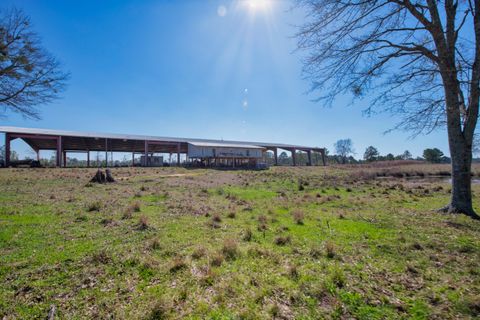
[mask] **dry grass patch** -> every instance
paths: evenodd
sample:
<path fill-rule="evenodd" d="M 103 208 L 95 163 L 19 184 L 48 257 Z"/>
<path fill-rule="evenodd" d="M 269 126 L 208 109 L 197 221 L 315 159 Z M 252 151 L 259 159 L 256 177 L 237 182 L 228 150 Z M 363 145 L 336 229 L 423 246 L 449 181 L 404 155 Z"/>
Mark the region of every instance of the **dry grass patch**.
<path fill-rule="evenodd" d="M 292 215 L 295 223 L 299 225 L 303 225 L 304 223 L 304 221 L 305 215 L 303 211 L 299 209 L 295 209 L 294 211 L 293 209 Z"/>

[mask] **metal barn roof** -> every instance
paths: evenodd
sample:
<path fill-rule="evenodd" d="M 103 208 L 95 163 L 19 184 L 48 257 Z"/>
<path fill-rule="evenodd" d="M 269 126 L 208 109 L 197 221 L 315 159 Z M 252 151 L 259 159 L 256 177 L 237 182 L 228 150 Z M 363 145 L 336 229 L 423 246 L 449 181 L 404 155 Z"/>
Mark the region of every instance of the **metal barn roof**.
<path fill-rule="evenodd" d="M 92 151 L 105 150 L 105 139 L 109 139 L 108 146 L 109 151 L 131 151 L 142 150 L 144 141 L 154 144 L 158 141 L 159 145 L 155 150 L 154 146 L 148 148 L 153 152 L 170 152 L 170 149 L 175 150 L 178 143 L 182 144 L 182 150 L 186 148 L 186 144 L 217 146 L 230 146 L 234 147 L 247 146 L 250 148 L 275 148 L 320 151 L 324 150 L 323 148 L 289 144 L 224 140 L 171 137 L 139 135 L 90 132 L 67 131 L 61 130 L 0 126 L 0 132 L 21 135 L 26 135 L 23 139 L 30 145 L 38 149 L 47 149 L 54 150 L 56 147 L 56 142 L 52 140 L 32 139 L 27 138 L 29 135 L 38 138 L 52 136 L 65 138 L 62 141 L 66 150 L 85 150 L 87 149 Z M 169 143 L 172 148 L 168 147 Z"/>
<path fill-rule="evenodd" d="M 264 147 L 252 145 L 244 144 L 238 144 L 224 143 L 214 142 L 216 143 L 210 142 L 189 142 L 189 144 L 199 147 L 205 147 L 234 148 L 255 149 L 265 149 Z"/>

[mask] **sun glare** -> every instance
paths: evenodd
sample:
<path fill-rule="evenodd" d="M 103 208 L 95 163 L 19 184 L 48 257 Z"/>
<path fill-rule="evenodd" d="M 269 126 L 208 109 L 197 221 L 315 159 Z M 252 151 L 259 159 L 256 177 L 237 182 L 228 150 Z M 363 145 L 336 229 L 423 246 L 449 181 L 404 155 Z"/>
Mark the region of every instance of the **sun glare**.
<path fill-rule="evenodd" d="M 253 11 L 264 10 L 268 9 L 271 5 L 271 0 L 246 0 L 245 3 L 248 8 Z"/>

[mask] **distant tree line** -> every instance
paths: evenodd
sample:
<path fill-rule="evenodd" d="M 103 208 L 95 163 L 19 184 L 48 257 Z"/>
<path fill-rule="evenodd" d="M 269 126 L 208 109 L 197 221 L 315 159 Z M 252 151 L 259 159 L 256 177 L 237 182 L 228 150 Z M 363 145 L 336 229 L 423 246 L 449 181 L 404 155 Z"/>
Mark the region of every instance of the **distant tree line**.
<path fill-rule="evenodd" d="M 351 164 L 370 163 L 378 161 L 410 160 L 426 161 L 432 163 L 450 163 L 451 159 L 445 156 L 442 151 L 437 148 L 428 148 L 424 150 L 422 157 L 418 157 L 414 158 L 409 150 L 405 150 L 402 154 L 395 155 L 391 153 L 385 155 L 381 155 L 377 148 L 373 146 L 369 146 L 364 150 L 363 159 L 358 159 L 354 158 L 355 151 L 354 153 L 353 143 L 351 139 L 340 139 L 334 144 L 335 154 L 331 155 L 326 150 L 328 163 L 345 164 Z"/>

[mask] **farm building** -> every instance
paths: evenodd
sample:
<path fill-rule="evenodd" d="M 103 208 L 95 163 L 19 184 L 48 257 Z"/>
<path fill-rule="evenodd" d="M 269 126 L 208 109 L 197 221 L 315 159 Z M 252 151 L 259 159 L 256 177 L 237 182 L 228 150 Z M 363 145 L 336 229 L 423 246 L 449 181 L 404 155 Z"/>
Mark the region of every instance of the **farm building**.
<path fill-rule="evenodd" d="M 38 161 L 40 157 L 40 151 L 45 150 L 55 151 L 56 166 L 68 166 L 67 153 L 85 153 L 88 167 L 91 163 L 90 158 L 92 152 L 105 152 L 105 165 L 112 163 L 114 152 L 131 153 L 132 157 L 131 165 L 150 166 L 162 166 L 163 158 L 157 154 L 165 154 L 176 157 L 176 165 L 182 165 L 213 167 L 258 167 L 265 163 L 266 152 L 270 151 L 273 155 L 274 165 L 278 164 L 278 150 L 284 150 L 291 153 L 292 165 L 297 165 L 297 152 L 304 152 L 307 156 L 307 165 L 314 165 L 312 158 L 312 153 L 319 153 L 321 162 L 325 166 L 325 149 L 323 148 L 274 143 L 214 140 L 208 139 L 163 137 L 82 132 L 13 127 L 0 127 L 0 132 L 5 133 L 5 163 L 7 167 L 12 164 L 10 160 L 11 141 L 15 139 L 21 139 L 36 152 Z M 139 163 L 135 161 L 135 155 L 141 155 Z M 184 162 L 180 161 L 183 156 Z"/>

